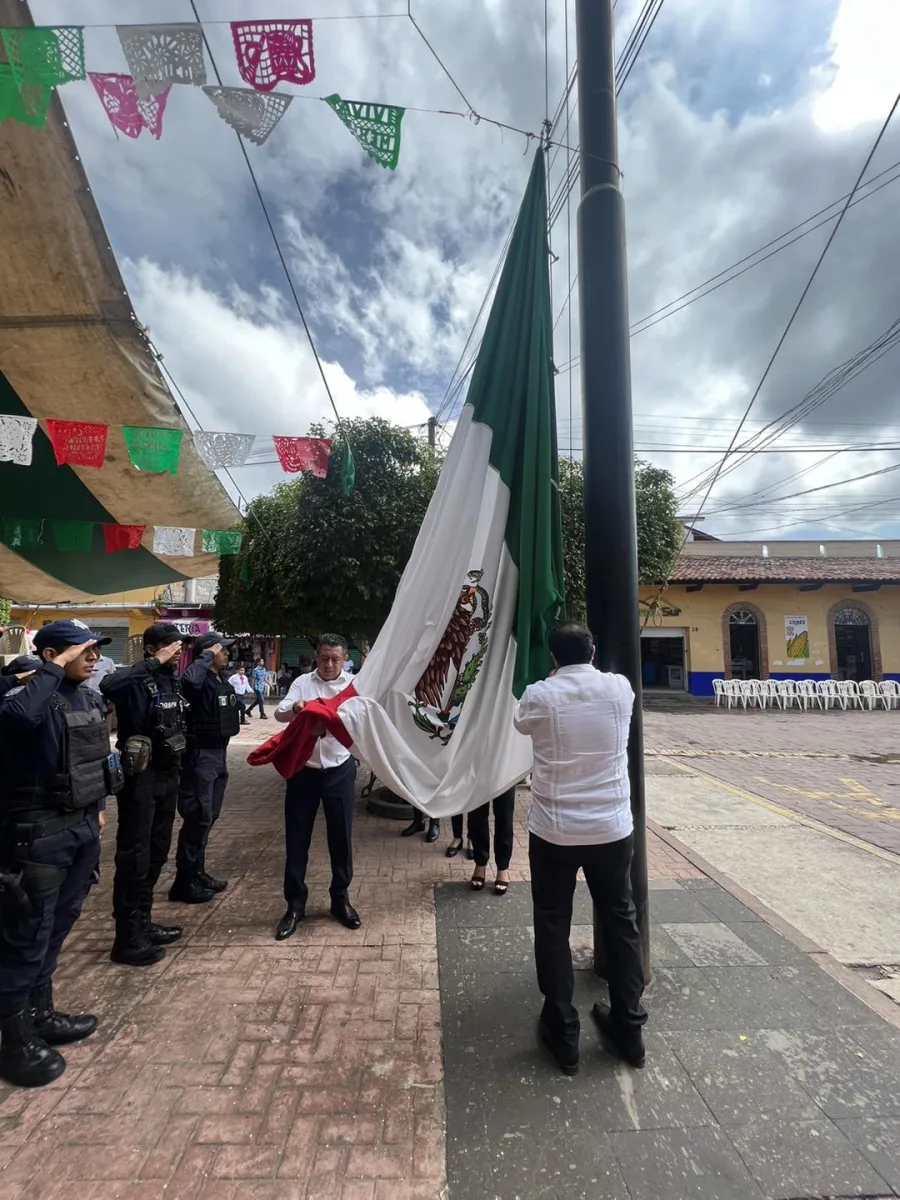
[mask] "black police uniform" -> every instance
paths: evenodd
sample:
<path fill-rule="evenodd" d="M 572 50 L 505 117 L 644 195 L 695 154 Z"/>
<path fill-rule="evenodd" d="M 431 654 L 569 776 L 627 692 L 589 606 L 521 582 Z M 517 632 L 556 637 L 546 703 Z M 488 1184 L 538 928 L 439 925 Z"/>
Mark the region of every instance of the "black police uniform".
<path fill-rule="evenodd" d="M 176 856 L 176 878 L 169 894 L 171 900 L 191 903 L 208 902 L 216 892 L 224 889 L 227 884 L 208 875 L 205 868 L 205 854 L 210 831 L 220 815 L 228 779 L 227 750 L 229 741 L 240 729 L 239 711 L 235 689 L 212 667 L 213 655 L 207 648 L 182 674 L 182 685 L 188 704 L 188 748 L 183 764 L 178 799 L 178 810 L 183 822 L 179 834 Z"/>
<path fill-rule="evenodd" d="M 47 662 L 25 685 L 4 695 L 0 705 L 0 862 L 4 875 L 0 961 L 0 1078 L 29 1087 L 49 1082 L 63 1072 L 66 1062 L 50 1047 L 87 1037 L 96 1027 L 96 1017 L 57 1013 L 53 1008 L 51 983 L 61 946 L 79 915 L 98 865 L 100 849 L 98 813 L 118 784 L 111 761 L 104 701 L 88 687 L 68 681 L 62 668 Z"/>
<path fill-rule="evenodd" d="M 118 816 L 113 901 L 116 935 L 110 958 L 128 965 L 150 965 L 165 956 L 162 947 L 182 936 L 180 927 L 159 925 L 151 921 L 154 890 L 169 854 L 176 810 L 181 760 L 186 747 L 186 703 L 175 667 L 148 655 L 141 663 L 115 671 L 100 682 L 100 693 L 115 706 L 117 722 L 117 744 L 121 754 L 126 783 L 117 799 Z M 132 740 L 133 754 L 125 751 L 130 739 L 146 739 L 142 746 Z"/>

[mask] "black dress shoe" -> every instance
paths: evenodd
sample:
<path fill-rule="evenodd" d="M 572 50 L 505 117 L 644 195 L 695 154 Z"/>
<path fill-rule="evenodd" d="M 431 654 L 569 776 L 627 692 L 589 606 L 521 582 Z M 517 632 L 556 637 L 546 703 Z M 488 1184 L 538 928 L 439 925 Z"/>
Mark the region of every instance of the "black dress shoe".
<path fill-rule="evenodd" d="M 430 843 L 437 841 L 440 835 L 440 820 L 431 819 L 428 824 L 428 828 L 424 840 L 425 842 Z"/>
<path fill-rule="evenodd" d="M 165 925 L 149 922 L 145 928 L 147 938 L 153 946 L 163 946 L 171 944 L 180 939 L 183 933 L 182 927 L 173 925 Z"/>
<path fill-rule="evenodd" d="M 276 928 L 275 935 L 275 940 L 285 940 L 293 935 L 296 930 L 298 924 L 304 919 L 305 913 L 303 910 L 297 910 L 288 908 L 280 920 Z"/>
<path fill-rule="evenodd" d="M 573 1046 L 559 1038 L 543 1021 L 539 1020 L 538 1025 L 538 1034 L 541 1041 L 566 1076 L 575 1076 L 579 1069 L 579 1056 L 577 1043 Z"/>
<path fill-rule="evenodd" d="M 216 894 L 223 892 L 228 886 L 228 881 L 213 877 L 204 871 L 198 873 L 197 877 L 201 884 L 208 890 Z"/>
<path fill-rule="evenodd" d="M 411 823 L 401 831 L 401 837 L 409 837 L 424 831 L 425 827 L 424 817 L 418 812 Z"/>
<path fill-rule="evenodd" d="M 357 912 L 347 900 L 333 902 L 331 908 L 331 915 L 338 921 L 349 929 L 354 930 L 359 929 L 361 925 L 361 920 Z"/>
<path fill-rule="evenodd" d="M 646 1052 L 642 1034 L 639 1030 L 625 1032 L 613 1019 L 608 1006 L 599 1001 L 593 1005 L 592 1014 L 606 1048 L 634 1068 L 639 1069 L 644 1067 L 646 1060 Z"/>
<path fill-rule="evenodd" d="M 169 901 L 193 904 L 208 903 L 213 899 L 216 893 L 203 885 L 199 878 L 181 879 L 176 877 L 168 894 Z"/>

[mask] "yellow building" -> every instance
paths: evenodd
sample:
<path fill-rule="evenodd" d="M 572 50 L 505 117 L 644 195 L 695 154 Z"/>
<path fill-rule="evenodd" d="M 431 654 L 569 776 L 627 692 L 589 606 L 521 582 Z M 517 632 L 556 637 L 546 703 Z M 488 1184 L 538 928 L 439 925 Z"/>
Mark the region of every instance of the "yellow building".
<path fill-rule="evenodd" d="M 27 630 L 32 631 L 51 621 L 78 619 L 89 625 L 91 629 L 113 640 L 103 652 L 118 663 L 129 661 L 127 650 L 128 639 L 139 635 L 158 618 L 164 587 L 137 590 L 101 597 L 96 600 L 37 606 L 11 606 L 11 624 L 21 624 Z"/>
<path fill-rule="evenodd" d="M 687 542 L 664 592 L 642 586 L 642 662 L 645 687 L 686 690 L 695 695 L 712 695 L 714 678 L 839 679 L 900 679 L 900 542 L 853 541 L 752 543 L 701 539 Z"/>

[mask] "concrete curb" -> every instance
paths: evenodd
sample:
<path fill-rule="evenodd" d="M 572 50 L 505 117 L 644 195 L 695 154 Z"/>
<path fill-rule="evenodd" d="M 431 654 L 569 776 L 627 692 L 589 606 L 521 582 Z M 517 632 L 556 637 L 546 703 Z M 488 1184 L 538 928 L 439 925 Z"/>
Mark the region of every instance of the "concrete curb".
<path fill-rule="evenodd" d="M 683 843 L 664 827 L 647 818 L 647 827 L 653 834 L 776 930 L 834 979 L 894 1027 L 900 1030 L 900 1006 L 847 967 L 739 885 L 734 882 L 692 849 Z"/>

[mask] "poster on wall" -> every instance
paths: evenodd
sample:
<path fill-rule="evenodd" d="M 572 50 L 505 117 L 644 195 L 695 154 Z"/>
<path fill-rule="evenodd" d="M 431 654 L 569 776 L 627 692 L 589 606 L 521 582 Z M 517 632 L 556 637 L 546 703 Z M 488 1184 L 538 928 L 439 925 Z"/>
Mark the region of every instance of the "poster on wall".
<path fill-rule="evenodd" d="M 787 659 L 796 662 L 801 662 L 810 659 L 810 651 L 808 625 L 808 620 L 807 616 L 789 615 L 784 618 L 785 629 L 786 655 Z"/>

